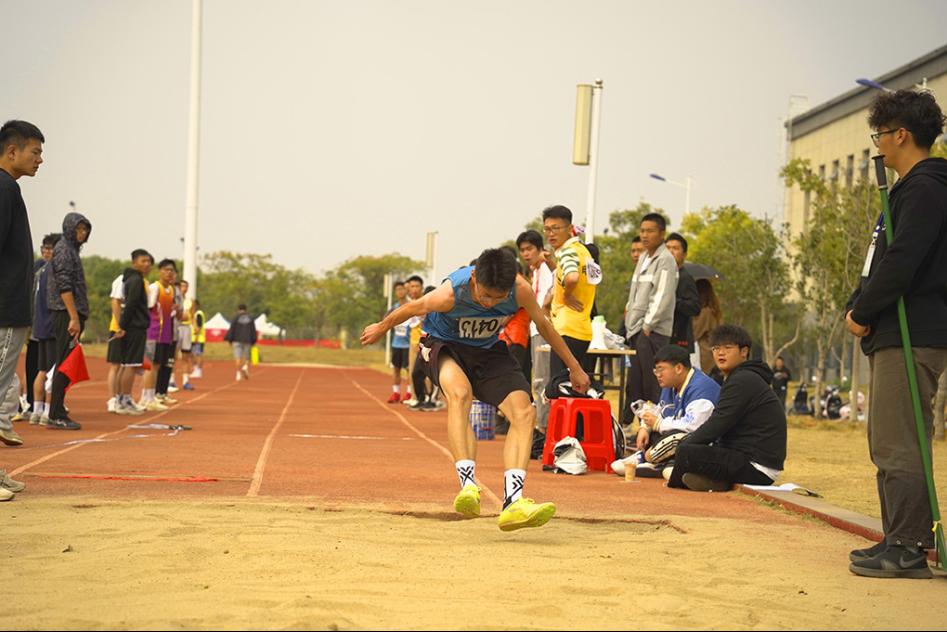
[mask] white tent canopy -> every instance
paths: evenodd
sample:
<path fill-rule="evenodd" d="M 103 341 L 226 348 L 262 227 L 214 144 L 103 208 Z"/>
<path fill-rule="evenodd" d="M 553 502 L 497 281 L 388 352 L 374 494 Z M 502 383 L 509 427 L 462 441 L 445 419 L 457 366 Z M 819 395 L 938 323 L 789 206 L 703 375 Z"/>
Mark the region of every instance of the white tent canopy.
<path fill-rule="evenodd" d="M 205 323 L 205 328 L 209 330 L 228 330 L 230 326 L 230 322 L 219 312 L 218 312 Z"/>
<path fill-rule="evenodd" d="M 284 333 L 283 329 L 277 325 L 268 321 L 265 313 L 261 313 L 254 321 L 258 336 L 277 337 Z"/>

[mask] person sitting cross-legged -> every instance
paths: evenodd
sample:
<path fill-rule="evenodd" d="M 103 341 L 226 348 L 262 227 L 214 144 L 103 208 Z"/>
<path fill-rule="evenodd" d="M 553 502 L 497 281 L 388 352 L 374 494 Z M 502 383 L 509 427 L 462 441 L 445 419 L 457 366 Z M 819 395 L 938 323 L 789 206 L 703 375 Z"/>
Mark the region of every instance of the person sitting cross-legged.
<path fill-rule="evenodd" d="M 619 474 L 624 474 L 624 468 L 633 464 L 637 467 L 637 475 L 647 477 L 660 477 L 663 469 L 672 465 L 677 446 L 683 437 L 696 430 L 710 418 L 718 401 L 720 388 L 718 384 L 697 368 L 692 367 L 688 350 L 675 344 L 669 344 L 656 352 L 653 372 L 662 388 L 659 406 L 664 412 L 660 416 L 650 412 L 642 413 L 636 444 L 638 451 L 631 456 L 613 463 L 612 470 Z"/>
<path fill-rule="evenodd" d="M 781 474 L 786 454 L 787 428 L 784 408 L 770 386 L 773 378 L 772 370 L 762 361 L 748 360 L 752 341 L 744 328 L 724 324 L 711 333 L 711 343 L 715 363 L 725 378 L 716 407 L 708 420 L 697 429 L 683 438 L 677 446 L 674 466 L 668 480 L 668 486 L 699 491 L 727 491 L 735 484 L 770 485 Z"/>

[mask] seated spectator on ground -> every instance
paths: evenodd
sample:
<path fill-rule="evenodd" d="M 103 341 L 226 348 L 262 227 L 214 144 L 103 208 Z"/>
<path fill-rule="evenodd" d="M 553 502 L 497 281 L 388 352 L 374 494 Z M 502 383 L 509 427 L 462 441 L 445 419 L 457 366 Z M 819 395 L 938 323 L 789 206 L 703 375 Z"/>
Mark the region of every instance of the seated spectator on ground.
<path fill-rule="evenodd" d="M 735 484 L 770 485 L 781 474 L 786 454 L 787 429 L 784 408 L 771 386 L 773 372 L 763 361 L 749 360 L 751 341 L 748 333 L 742 327 L 723 325 L 712 331 L 711 340 L 714 361 L 725 378 L 718 402 L 710 418 L 697 429 L 684 437 L 677 446 L 675 462 L 669 477 L 668 486 L 699 491 L 727 491 Z"/>
<path fill-rule="evenodd" d="M 690 356 L 686 349 L 670 343 L 656 352 L 654 373 L 662 389 L 659 406 L 663 411 L 660 416 L 650 412 L 643 412 L 636 442 L 637 453 L 614 464 L 612 470 L 623 475 L 624 466 L 634 464 L 638 469 L 638 475 L 648 477 L 659 477 L 664 468 L 672 465 L 678 443 L 688 433 L 694 432 L 711 417 L 720 395 L 720 386 L 699 369 L 691 367 Z"/>

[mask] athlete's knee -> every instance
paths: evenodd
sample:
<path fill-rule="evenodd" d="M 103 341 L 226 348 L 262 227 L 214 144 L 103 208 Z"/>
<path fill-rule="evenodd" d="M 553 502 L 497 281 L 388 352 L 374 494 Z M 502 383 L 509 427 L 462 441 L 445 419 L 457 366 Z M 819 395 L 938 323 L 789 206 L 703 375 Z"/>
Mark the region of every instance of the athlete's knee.
<path fill-rule="evenodd" d="M 449 403 L 456 405 L 461 405 L 472 402 L 473 397 L 470 385 L 464 384 L 442 385 L 442 391 Z"/>
<path fill-rule="evenodd" d="M 510 415 L 509 419 L 511 423 L 516 425 L 525 424 L 531 426 L 535 424 L 536 414 L 535 407 L 530 403 L 528 396 L 521 400 L 510 402 L 508 408 Z"/>

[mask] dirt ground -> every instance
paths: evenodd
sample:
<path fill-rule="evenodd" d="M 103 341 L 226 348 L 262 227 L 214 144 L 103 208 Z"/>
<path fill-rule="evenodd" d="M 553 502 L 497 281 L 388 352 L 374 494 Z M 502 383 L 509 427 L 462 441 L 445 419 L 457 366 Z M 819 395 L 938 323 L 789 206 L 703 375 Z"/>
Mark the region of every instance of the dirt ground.
<path fill-rule="evenodd" d="M 802 518 L 792 527 L 751 524 L 725 519 L 675 517 L 666 524 L 656 524 L 652 515 L 592 522 L 559 518 L 542 529 L 503 534 L 487 516 L 473 522 L 455 520 L 439 506 L 402 516 L 378 510 L 250 500 L 183 502 L 139 501 L 103 502 L 81 497 L 58 497 L 7 504 L 0 520 L 7 535 L 0 543 L 0 556 L 8 573 L 0 622 L 2 629 L 500 629 L 663 629 L 686 628 L 765 629 L 932 629 L 944 626 L 940 609 L 912 606 L 942 601 L 944 581 L 887 581 L 853 577 L 838 559 L 838 551 L 865 544 L 863 539 Z"/>

